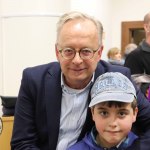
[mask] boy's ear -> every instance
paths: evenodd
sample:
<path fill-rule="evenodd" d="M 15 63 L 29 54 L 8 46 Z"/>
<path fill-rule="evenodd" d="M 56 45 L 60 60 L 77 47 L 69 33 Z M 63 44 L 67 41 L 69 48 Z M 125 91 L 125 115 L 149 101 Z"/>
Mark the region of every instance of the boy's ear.
<path fill-rule="evenodd" d="M 94 117 L 94 107 L 89 108 L 91 109 L 91 111 L 93 122 L 95 120 Z"/>
<path fill-rule="evenodd" d="M 59 61 L 59 50 L 58 52 L 57 44 L 55 44 L 55 52 L 57 60 Z"/>
<path fill-rule="evenodd" d="M 138 108 L 136 107 L 134 111 L 134 112 L 133 116 L 134 114 L 133 118 L 133 122 L 137 121 L 136 120 L 137 115 L 138 111 Z"/>
<path fill-rule="evenodd" d="M 93 107 L 90 108 L 92 114 L 93 114 L 93 110 L 94 112 Z"/>

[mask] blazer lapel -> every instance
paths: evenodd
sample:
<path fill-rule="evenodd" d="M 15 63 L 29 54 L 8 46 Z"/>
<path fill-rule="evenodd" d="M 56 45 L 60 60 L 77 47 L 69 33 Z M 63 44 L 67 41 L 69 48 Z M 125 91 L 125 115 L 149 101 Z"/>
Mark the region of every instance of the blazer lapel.
<path fill-rule="evenodd" d="M 107 72 L 106 68 L 104 67 L 106 66 L 104 66 L 102 61 L 100 61 L 97 66 L 95 73 L 94 82 L 97 78 L 97 77 L 105 73 L 106 72 Z"/>
<path fill-rule="evenodd" d="M 47 119 L 48 127 L 49 143 L 49 147 L 51 150 L 55 150 L 56 148 L 57 143 L 58 139 L 59 129 L 60 122 L 61 104 L 62 92 L 61 88 L 61 84 L 60 79 L 61 81 L 60 74 L 59 72 L 57 75 L 56 75 L 49 73 L 47 73 L 45 80 L 45 93 L 46 107 Z"/>

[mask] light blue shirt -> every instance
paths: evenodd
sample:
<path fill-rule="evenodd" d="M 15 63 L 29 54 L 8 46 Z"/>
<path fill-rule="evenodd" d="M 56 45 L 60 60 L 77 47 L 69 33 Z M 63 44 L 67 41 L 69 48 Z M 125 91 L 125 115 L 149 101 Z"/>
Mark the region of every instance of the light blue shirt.
<path fill-rule="evenodd" d="M 64 84 L 63 75 L 61 75 L 62 96 L 61 113 L 60 123 L 59 136 L 56 150 L 65 150 L 76 142 L 81 132 L 83 126 L 85 122 L 87 111 L 88 105 L 88 101 L 87 101 L 91 84 L 94 80 L 94 73 L 93 76 L 91 80 L 87 86 L 83 89 L 77 90 L 78 89 L 73 89 Z"/>

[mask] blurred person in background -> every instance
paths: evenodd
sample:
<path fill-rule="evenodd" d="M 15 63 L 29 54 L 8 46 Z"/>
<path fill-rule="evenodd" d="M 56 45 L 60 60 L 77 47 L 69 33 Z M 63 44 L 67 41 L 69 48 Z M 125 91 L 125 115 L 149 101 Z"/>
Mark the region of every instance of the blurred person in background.
<path fill-rule="evenodd" d="M 124 66 L 130 68 L 132 76 L 132 79 L 136 81 L 136 83 L 141 83 L 139 87 L 146 97 L 150 100 L 150 88 L 149 83 L 150 83 L 148 79 L 150 75 L 150 12 L 144 16 L 144 24 L 145 38 L 146 39 L 142 40 L 138 47 L 133 51 L 126 57 Z"/>
<path fill-rule="evenodd" d="M 146 74 L 150 75 L 150 12 L 148 13 L 144 16 L 144 24 L 145 38 L 134 51 L 131 52 L 126 58 L 124 66 L 128 67 L 129 69 L 130 67 L 131 73 L 132 74 Z"/>
<path fill-rule="evenodd" d="M 126 59 L 127 55 L 137 48 L 137 45 L 134 43 L 130 43 L 125 46 L 124 55 L 124 59 Z"/>
<path fill-rule="evenodd" d="M 123 65 L 124 63 L 123 59 L 122 61 L 121 50 L 119 48 L 115 47 L 111 48 L 108 50 L 107 56 L 108 58 L 108 62 L 115 65 Z"/>

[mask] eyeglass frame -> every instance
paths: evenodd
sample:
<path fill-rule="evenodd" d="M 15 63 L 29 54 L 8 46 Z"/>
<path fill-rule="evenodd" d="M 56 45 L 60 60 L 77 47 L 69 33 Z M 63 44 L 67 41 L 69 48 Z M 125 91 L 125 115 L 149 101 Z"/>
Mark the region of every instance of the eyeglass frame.
<path fill-rule="evenodd" d="M 97 52 L 100 48 L 100 46 L 95 50 L 88 48 L 83 48 L 81 49 L 77 52 L 75 49 L 68 47 L 60 49 L 57 48 L 59 52 L 60 54 L 61 52 L 61 55 L 64 59 L 69 60 L 74 59 L 74 58 L 76 55 L 76 53 L 79 53 L 80 58 L 84 60 L 92 59 L 94 56 L 95 52 Z M 72 58 L 68 58 L 64 57 L 62 53 L 65 49 L 69 49 L 74 51 L 74 56 Z M 89 58 L 85 58 L 80 55 L 83 49 L 84 50 L 85 49 L 86 51 L 86 49 L 91 51 L 92 52 L 92 56 Z"/>

